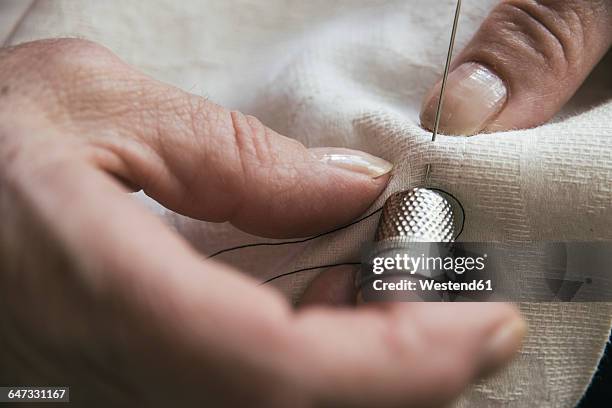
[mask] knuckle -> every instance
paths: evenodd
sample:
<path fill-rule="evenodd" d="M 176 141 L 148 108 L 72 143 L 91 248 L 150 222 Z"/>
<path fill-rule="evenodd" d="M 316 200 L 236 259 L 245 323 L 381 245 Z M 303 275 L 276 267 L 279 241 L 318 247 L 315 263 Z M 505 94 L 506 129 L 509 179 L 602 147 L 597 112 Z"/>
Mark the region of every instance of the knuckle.
<path fill-rule="evenodd" d="M 230 114 L 232 129 L 233 142 L 244 171 L 253 166 L 260 168 L 265 167 L 269 167 L 275 163 L 276 155 L 273 146 L 273 133 L 257 119 L 249 115 L 245 115 L 233 110 Z"/>
<path fill-rule="evenodd" d="M 546 0 L 506 0 L 496 7 L 483 25 L 483 29 L 479 34 L 487 45 L 483 51 L 485 53 L 489 52 L 497 59 L 504 58 L 513 61 L 533 61 L 543 70 L 551 72 L 557 77 L 562 77 L 569 73 L 579 64 L 582 57 L 585 43 L 583 25 L 580 15 L 584 12 L 573 2 L 562 2 Z M 487 41 L 487 38 L 495 38 L 495 41 Z"/>
<path fill-rule="evenodd" d="M 9 54 L 16 58 L 25 67 L 31 66 L 36 70 L 43 67 L 45 71 L 51 71 L 55 74 L 69 73 L 73 73 L 88 67 L 92 69 L 98 67 L 105 62 L 112 62 L 117 59 L 111 51 L 104 47 L 92 41 L 82 39 L 60 38 L 58 39 L 39 40 L 17 46 L 9 50 Z"/>
<path fill-rule="evenodd" d="M 110 50 L 92 41 L 80 39 L 58 39 L 45 41 L 44 42 L 45 47 L 42 48 L 41 53 L 45 60 L 55 68 L 66 71 L 79 70 L 83 68 L 94 68 L 105 62 L 111 61 L 115 56 Z"/>
<path fill-rule="evenodd" d="M 537 0 L 512 0 L 505 4 L 511 8 L 517 20 L 537 42 L 534 44 L 543 47 L 542 54 L 547 55 L 547 60 L 551 62 L 553 66 L 557 64 L 570 64 L 578 58 L 584 45 L 582 29 L 582 25 L 577 13 L 571 6 L 572 2 L 556 2 Z"/>
<path fill-rule="evenodd" d="M 95 92 L 105 91 L 110 78 L 117 79 L 123 75 L 118 75 L 126 66 L 115 54 L 105 47 L 91 41 L 78 39 L 61 39 L 53 42 L 42 51 L 42 58 L 46 62 L 44 66 L 45 71 L 51 74 L 44 77 L 45 82 L 59 95 L 64 94 L 71 99 L 80 99 L 86 95 L 88 91 Z"/>
<path fill-rule="evenodd" d="M 54 112 L 58 112 L 72 102 L 77 102 L 85 96 L 92 96 L 88 100 L 93 101 L 94 92 L 86 93 L 93 90 L 98 91 L 109 81 L 109 76 L 120 71 L 120 67 L 126 66 L 110 50 L 89 40 L 61 38 L 63 39 L 41 40 L 23 44 L 6 50 L 0 58 L 0 80 L 8 84 L 10 91 L 10 96 L 26 100 L 35 105 Z"/>

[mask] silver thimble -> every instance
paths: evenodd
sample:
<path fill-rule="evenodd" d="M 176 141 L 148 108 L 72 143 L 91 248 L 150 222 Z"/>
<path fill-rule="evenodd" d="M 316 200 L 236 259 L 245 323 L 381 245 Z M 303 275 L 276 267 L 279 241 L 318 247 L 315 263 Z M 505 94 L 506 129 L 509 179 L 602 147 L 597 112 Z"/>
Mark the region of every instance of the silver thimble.
<path fill-rule="evenodd" d="M 448 198 L 438 191 L 424 188 L 413 188 L 413 189 L 396 193 L 389 197 L 384 204 L 381 217 L 375 237 L 376 242 L 392 240 L 407 242 L 453 242 L 457 231 L 455 215 L 453 208 Z"/>
<path fill-rule="evenodd" d="M 368 252 L 367 258 L 356 277 L 356 285 L 361 291 L 364 301 L 440 301 L 446 299 L 446 294 L 435 291 L 375 291 L 370 284 L 378 279 L 388 283 L 394 283 L 411 280 L 416 281 L 425 279 L 442 280 L 447 279 L 443 271 L 425 269 L 408 273 L 394 270 L 386 270 L 384 276 L 373 273 L 371 261 L 376 258 L 395 258 L 399 255 L 407 254 L 416 257 L 435 256 L 441 259 L 451 250 L 450 246 L 435 243 L 452 243 L 460 230 L 463 217 L 461 206 L 450 195 L 436 190 L 424 188 L 414 188 L 393 194 L 385 201 L 373 245 Z"/>

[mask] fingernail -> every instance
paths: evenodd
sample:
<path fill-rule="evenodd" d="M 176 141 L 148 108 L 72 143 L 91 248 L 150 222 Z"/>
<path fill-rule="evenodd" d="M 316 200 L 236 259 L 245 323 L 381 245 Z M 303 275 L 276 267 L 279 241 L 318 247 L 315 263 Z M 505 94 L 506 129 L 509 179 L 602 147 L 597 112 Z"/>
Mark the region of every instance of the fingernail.
<path fill-rule="evenodd" d="M 326 164 L 331 165 L 347 170 L 367 175 L 373 178 L 378 178 L 390 172 L 394 168 L 392 164 L 385 160 L 364 152 L 345 148 L 311 148 L 309 152 L 318 160 Z"/>
<path fill-rule="evenodd" d="M 481 357 L 481 375 L 487 375 L 501 367 L 509 361 L 519 349 L 523 339 L 527 332 L 527 326 L 523 319 L 516 317 L 510 321 L 501 325 L 493 334 L 489 339 L 482 350 Z"/>
<path fill-rule="evenodd" d="M 507 98 L 507 90 L 503 81 L 493 72 L 482 65 L 472 62 L 461 64 L 449 74 L 446 86 L 439 126 L 439 132 L 443 134 L 471 135 L 480 132 L 500 112 Z M 439 82 L 430 92 L 426 98 L 421 110 L 421 124 L 426 128 L 432 130 L 434 126 L 435 118 L 441 83 Z"/>

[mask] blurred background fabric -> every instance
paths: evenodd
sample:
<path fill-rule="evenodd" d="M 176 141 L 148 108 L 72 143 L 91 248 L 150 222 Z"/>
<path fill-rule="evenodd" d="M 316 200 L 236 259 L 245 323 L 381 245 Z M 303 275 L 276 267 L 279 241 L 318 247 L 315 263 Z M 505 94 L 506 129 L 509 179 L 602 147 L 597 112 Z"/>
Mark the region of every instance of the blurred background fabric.
<path fill-rule="evenodd" d="M 395 163 L 394 177 L 383 195 L 368 212 L 380 207 L 390 193 L 422 184 L 426 163 L 432 163 L 431 183 L 458 196 L 466 211 L 465 241 L 501 241 L 510 245 L 539 240 L 612 240 L 612 61 L 608 55 L 567 106 L 551 123 L 532 129 L 466 137 L 440 136 L 435 145 L 428 143 L 431 135 L 420 127 L 418 116 L 422 96 L 441 74 L 448 42 L 455 1 L 403 0 L 302 0 L 104 1 L 37 0 L 32 2 L 0 0 L 0 37 L 6 45 L 50 37 L 80 37 L 99 42 L 150 75 L 231 108 L 252 114 L 274 129 L 309 146 L 344 146 L 367 151 Z M 456 407 L 574 407 L 591 379 L 611 330 L 612 305 L 607 303 L 555 304 L 520 303 L 531 329 L 521 354 L 511 366 L 496 375 L 469 388 L 456 403 Z M 227 252 L 217 257 L 263 280 L 288 271 L 328 264 L 358 260 L 361 246 L 372 239 L 378 218 L 371 217 L 350 227 L 306 242 L 280 246 L 258 246 Z M 164 209 L 141 194 L 138 198 L 186 238 L 204 255 L 246 243 L 279 242 L 247 235 L 226 224 L 214 224 L 193 220 Z M 460 49 L 469 39 L 496 1 L 475 0 L 463 3 L 456 48 Z M 295 301 L 319 268 L 276 280 L 273 284 Z"/>
<path fill-rule="evenodd" d="M 34 1 L 22 0 L 2 0 L 0 3 L 0 44 L 4 44 L 8 42 L 13 33 L 18 29 L 22 20 L 26 15 L 29 9 L 32 5 Z"/>

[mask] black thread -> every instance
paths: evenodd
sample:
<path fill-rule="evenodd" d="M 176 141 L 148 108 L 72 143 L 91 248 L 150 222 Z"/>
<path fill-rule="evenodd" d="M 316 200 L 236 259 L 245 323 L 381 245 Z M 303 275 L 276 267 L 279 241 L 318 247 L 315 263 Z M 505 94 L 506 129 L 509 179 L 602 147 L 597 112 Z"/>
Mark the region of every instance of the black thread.
<path fill-rule="evenodd" d="M 344 262 L 346 263 L 341 263 L 325 265 L 310 267 L 300 269 L 288 272 L 275 276 L 264 281 L 260 283 L 260 286 L 271 282 L 277 279 L 288 276 L 294 274 L 307 271 L 319 269 L 324 268 L 329 268 L 348 265 L 361 265 L 361 262 Z"/>
<path fill-rule="evenodd" d="M 224 253 L 251 247 L 286 245 L 302 243 L 319 238 L 326 235 L 339 231 L 361 222 L 381 211 L 382 207 L 369 214 L 348 224 L 326 232 L 310 237 L 298 240 L 281 242 L 270 242 L 246 244 L 234 247 L 227 248 L 216 252 L 209 256 L 208 259 L 212 258 Z M 299 269 L 281 274 L 268 279 L 259 284 L 264 285 L 277 279 L 298 273 L 317 269 L 328 268 L 346 265 L 361 265 L 361 262 L 349 262 L 343 263 L 317 266 Z M 465 211 L 463 206 L 459 200 L 452 194 L 444 190 L 437 188 L 429 188 L 429 189 L 447 194 L 456 201 L 462 211 L 462 221 L 460 229 L 454 239 L 455 240 L 462 234 L 465 224 Z"/>
<path fill-rule="evenodd" d="M 209 259 L 215 257 L 224 253 L 229 252 L 236 250 L 241 249 L 252 247 L 265 246 L 269 246 L 286 245 L 302 243 L 319 238 L 326 235 L 331 234 L 361 222 L 374 215 L 381 211 L 382 207 L 378 209 L 367 215 L 348 224 L 320 234 L 302 239 L 298 240 L 291 241 L 277 242 L 269 242 L 246 244 L 228 248 L 218 251 L 207 257 Z"/>

